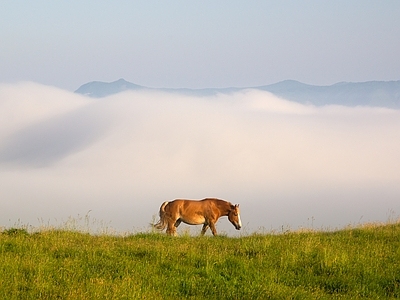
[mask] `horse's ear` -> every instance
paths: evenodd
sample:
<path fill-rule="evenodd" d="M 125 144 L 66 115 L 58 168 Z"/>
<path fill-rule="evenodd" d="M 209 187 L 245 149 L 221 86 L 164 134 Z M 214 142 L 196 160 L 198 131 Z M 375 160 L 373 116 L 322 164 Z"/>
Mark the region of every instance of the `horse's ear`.
<path fill-rule="evenodd" d="M 239 204 L 236 204 L 235 207 L 239 207 Z"/>

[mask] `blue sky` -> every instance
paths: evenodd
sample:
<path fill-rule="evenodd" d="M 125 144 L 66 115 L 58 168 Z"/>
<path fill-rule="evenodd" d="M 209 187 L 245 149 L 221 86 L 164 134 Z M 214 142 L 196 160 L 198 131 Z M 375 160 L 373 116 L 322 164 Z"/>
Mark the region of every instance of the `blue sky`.
<path fill-rule="evenodd" d="M 152 87 L 186 87 L 191 88 L 265 85 L 292 78 L 309 84 L 326 85 L 342 81 L 400 80 L 400 17 L 400 1 L 192 1 L 19 1 L 12 1 L 2 1 L 0 5 L 0 41 L 0 82 L 32 81 L 73 91 L 84 83 L 95 80 L 110 81 L 122 78 L 135 83 Z"/>

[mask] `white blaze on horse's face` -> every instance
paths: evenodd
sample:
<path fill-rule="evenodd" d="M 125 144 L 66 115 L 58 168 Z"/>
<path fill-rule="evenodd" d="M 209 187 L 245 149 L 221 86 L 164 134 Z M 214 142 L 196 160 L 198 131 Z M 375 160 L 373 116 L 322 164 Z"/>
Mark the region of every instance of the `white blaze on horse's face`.
<path fill-rule="evenodd" d="M 238 224 L 240 229 L 242 226 L 241 218 L 240 217 L 240 213 L 238 213 Z"/>
<path fill-rule="evenodd" d="M 228 218 L 230 222 L 234 225 L 237 230 L 239 230 L 242 226 L 240 215 L 239 205 L 235 205 L 230 213 L 229 212 Z"/>

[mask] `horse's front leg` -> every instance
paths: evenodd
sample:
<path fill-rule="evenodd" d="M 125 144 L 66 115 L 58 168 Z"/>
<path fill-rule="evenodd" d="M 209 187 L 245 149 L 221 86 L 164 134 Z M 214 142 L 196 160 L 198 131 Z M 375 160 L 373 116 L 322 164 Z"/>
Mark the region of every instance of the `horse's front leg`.
<path fill-rule="evenodd" d="M 214 222 L 210 222 L 210 225 L 209 225 L 213 235 L 216 236 L 217 235 L 216 226 L 215 228 L 215 223 Z"/>
<path fill-rule="evenodd" d="M 209 227 L 209 225 L 208 224 L 204 224 L 201 231 L 201 235 L 204 235 L 206 231 Z"/>

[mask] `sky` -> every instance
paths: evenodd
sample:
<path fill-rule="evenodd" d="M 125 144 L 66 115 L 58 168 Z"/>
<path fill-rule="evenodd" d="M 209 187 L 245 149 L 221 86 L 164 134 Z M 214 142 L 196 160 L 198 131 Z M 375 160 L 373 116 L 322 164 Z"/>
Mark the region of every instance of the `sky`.
<path fill-rule="evenodd" d="M 386 108 L 302 105 L 279 98 L 267 92 L 248 89 L 239 92 L 200 97 L 157 91 L 130 91 L 95 100 L 72 92 L 89 81 L 114 81 L 120 78 L 143 86 L 173 88 L 242 87 L 265 85 L 289 79 L 316 85 L 328 85 L 343 81 L 400 80 L 400 40 L 399 1 L 142 1 L 76 1 L 60 2 L 15 0 L 0 2 L 0 200 L 0 228 L 23 224 L 31 226 L 55 226 L 77 222 L 84 225 L 90 220 L 92 228 L 114 229 L 118 232 L 148 230 L 148 224 L 153 221 L 162 202 L 178 198 L 216 197 L 240 204 L 243 224 L 242 234 L 291 228 L 333 229 L 361 223 L 384 222 L 400 216 L 400 142 L 400 111 Z M 217 229 L 232 235 L 239 234 L 226 219 L 217 223 Z"/>
<path fill-rule="evenodd" d="M 0 41 L 0 82 L 10 82 L 31 81 L 73 91 L 83 84 L 95 80 L 108 82 L 123 78 L 131 82 L 150 87 L 181 88 L 232 87 L 248 87 L 270 84 L 289 79 L 317 85 L 328 85 L 343 81 L 358 82 L 373 80 L 400 80 L 400 61 L 397 56 L 400 51 L 400 2 L 395 0 L 379 1 L 354 0 L 348 1 L 124 1 L 74 1 L 60 2 L 15 0 L 0 2 Z"/>

